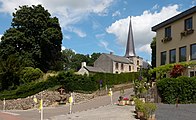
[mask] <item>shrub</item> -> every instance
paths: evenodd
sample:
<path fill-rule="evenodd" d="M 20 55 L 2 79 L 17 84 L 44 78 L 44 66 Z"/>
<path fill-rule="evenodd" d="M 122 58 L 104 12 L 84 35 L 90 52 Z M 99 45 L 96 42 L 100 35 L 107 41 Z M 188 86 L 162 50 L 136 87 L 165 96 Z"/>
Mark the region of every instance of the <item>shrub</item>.
<path fill-rule="evenodd" d="M 35 69 L 32 67 L 25 67 L 20 73 L 20 83 L 24 84 L 27 83 L 37 80 L 42 77 L 43 77 L 43 73 L 39 68 L 35 68 Z"/>
<path fill-rule="evenodd" d="M 162 99 L 162 102 L 167 103 L 176 103 L 177 98 L 178 99 L 178 103 L 196 103 L 196 77 L 191 78 L 183 76 L 184 77 L 172 78 L 168 78 L 162 79 L 157 82 L 157 87 Z"/>

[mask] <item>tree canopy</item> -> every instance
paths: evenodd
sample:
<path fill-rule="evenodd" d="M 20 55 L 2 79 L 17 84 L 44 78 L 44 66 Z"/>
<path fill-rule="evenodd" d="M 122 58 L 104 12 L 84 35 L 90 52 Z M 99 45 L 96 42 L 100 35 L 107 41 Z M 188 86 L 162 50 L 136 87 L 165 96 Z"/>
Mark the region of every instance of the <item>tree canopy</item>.
<path fill-rule="evenodd" d="M 33 6 L 20 6 L 13 15 L 13 18 L 11 24 L 11 28 L 5 31 L 5 32 L 2 37 L 2 41 L 0 43 L 0 58 L 2 61 L 6 61 L 10 55 L 14 55 L 19 57 L 26 61 L 28 61 L 26 65 L 27 66 L 38 68 L 45 72 L 49 70 L 58 70 L 62 68 L 63 67 L 59 67 L 59 63 L 61 58 L 61 50 L 62 38 L 63 38 L 60 25 L 59 24 L 58 18 L 54 17 L 51 17 L 50 13 L 46 10 L 41 5 Z"/>

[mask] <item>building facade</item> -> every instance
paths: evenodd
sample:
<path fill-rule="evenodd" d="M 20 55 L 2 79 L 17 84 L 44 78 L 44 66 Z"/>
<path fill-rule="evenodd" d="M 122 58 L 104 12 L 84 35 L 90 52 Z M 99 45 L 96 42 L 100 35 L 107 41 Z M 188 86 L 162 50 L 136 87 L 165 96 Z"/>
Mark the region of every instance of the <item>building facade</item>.
<path fill-rule="evenodd" d="M 162 65 L 175 63 L 184 62 L 196 61 L 196 12 L 196 8 L 195 6 L 191 8 L 167 20 L 153 27 L 152 26 L 152 31 L 156 32 L 156 65 L 157 67 Z M 189 76 L 196 76 L 196 66 L 191 67 L 193 68 L 188 68 L 186 74 Z"/>
<path fill-rule="evenodd" d="M 127 44 L 126 49 L 125 56 L 120 56 L 114 55 L 111 51 L 110 54 L 103 53 L 94 63 L 94 65 L 93 67 L 87 66 L 82 65 L 81 69 L 77 72 L 80 74 L 88 74 L 91 72 L 99 72 L 112 73 L 116 73 L 118 74 L 124 72 L 122 73 L 129 72 L 137 72 L 142 68 L 146 68 L 148 67 L 148 63 L 142 60 L 144 59 L 136 55 L 135 52 L 133 36 L 131 21 L 131 17 L 130 19 L 129 29 L 128 33 Z M 81 63 L 84 64 L 86 63 Z"/>

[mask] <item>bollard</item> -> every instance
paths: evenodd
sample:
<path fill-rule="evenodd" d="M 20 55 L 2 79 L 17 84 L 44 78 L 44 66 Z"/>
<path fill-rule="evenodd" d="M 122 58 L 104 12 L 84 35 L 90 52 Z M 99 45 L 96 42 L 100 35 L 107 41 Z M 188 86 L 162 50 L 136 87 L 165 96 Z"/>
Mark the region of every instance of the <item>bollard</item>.
<path fill-rule="evenodd" d="M 70 108 L 69 113 L 70 115 L 72 112 L 72 108 L 73 100 L 73 96 L 71 92 L 71 96 L 69 98 L 70 107 L 68 108 Z"/>
<path fill-rule="evenodd" d="M 109 90 L 108 96 L 109 95 L 111 100 L 111 104 L 113 104 L 113 100 L 112 96 L 113 98 L 113 93 L 111 87 Z"/>
<path fill-rule="evenodd" d="M 5 111 L 5 108 L 6 102 L 4 97 L 3 106 L 3 111 Z"/>

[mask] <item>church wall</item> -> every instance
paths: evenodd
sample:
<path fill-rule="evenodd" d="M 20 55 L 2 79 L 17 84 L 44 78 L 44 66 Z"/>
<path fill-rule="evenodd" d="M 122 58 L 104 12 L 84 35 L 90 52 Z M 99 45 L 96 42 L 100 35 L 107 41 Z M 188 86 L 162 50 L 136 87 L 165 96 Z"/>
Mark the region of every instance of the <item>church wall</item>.
<path fill-rule="evenodd" d="M 94 63 L 94 67 L 98 67 L 109 73 L 113 73 L 113 69 L 112 60 L 108 57 L 106 55 L 102 54 Z"/>
<path fill-rule="evenodd" d="M 131 64 L 124 63 L 118 62 L 113 61 L 113 67 L 114 65 L 113 69 L 113 73 L 119 73 L 119 74 L 123 72 L 132 72 L 129 70 L 129 66 L 131 66 Z M 116 68 L 116 64 L 118 64 L 118 68 Z M 123 68 L 120 66 L 123 65 Z"/>

